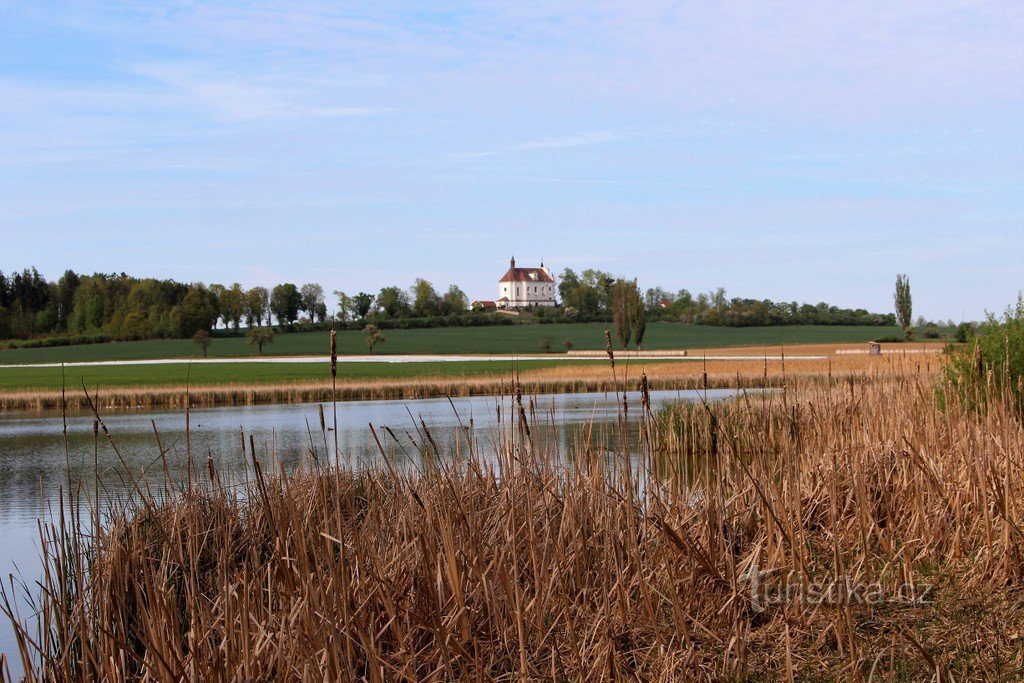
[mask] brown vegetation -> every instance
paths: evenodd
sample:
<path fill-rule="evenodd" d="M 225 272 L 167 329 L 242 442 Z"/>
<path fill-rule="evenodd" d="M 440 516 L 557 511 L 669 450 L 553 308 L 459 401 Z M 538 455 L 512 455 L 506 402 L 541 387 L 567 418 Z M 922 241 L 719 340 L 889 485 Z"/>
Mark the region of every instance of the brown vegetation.
<path fill-rule="evenodd" d="M 936 374 L 941 370 L 942 358 L 934 354 L 886 355 L 879 357 L 849 354 L 816 359 L 758 360 L 724 360 L 650 361 L 640 358 L 619 359 L 626 385 L 632 391 L 639 389 L 639 373 L 647 372 L 652 390 L 698 389 L 706 376 L 710 388 L 780 386 L 785 375 L 791 378 L 870 376 L 887 373 Z M 190 404 L 197 406 L 242 405 L 331 401 L 334 395 L 340 400 L 397 399 L 498 394 L 509 391 L 511 377 L 492 374 L 466 377 L 438 376 L 339 382 L 335 392 L 331 381 L 272 384 L 237 384 L 192 387 L 188 393 Z M 592 366 L 578 364 L 522 371 L 517 375 L 525 392 L 532 393 L 614 392 L 616 386 L 604 365 L 595 362 Z M 96 388 L 98 404 L 105 409 L 134 409 L 160 406 L 182 407 L 186 395 L 185 386 Z M 0 394 L 0 410 L 55 410 L 61 408 L 63 399 L 68 410 L 83 410 L 89 407 L 81 391 L 40 391 L 10 391 Z"/>
<path fill-rule="evenodd" d="M 41 640 L 30 627 L 21 632 L 22 656 L 38 677 L 50 680 L 208 680 L 289 678 L 322 680 L 640 679 L 1011 680 L 1024 675 L 1024 565 L 1021 523 L 1024 488 L 1024 432 L 1006 393 L 995 393 L 976 410 L 952 396 L 941 402 L 932 376 L 879 372 L 811 382 L 788 377 L 785 390 L 650 415 L 646 401 L 628 406 L 616 431 L 583 437 L 569 453 L 558 454 L 539 438 L 524 402 L 518 402 L 496 462 L 477 455 L 470 429 L 458 454 L 438 454 L 426 426 L 420 435 L 424 469 L 397 468 L 394 452 L 363 469 L 310 466 L 286 477 L 265 455 L 249 451 L 254 479 L 242 497 L 211 468 L 161 496 L 145 494 L 86 534 L 72 516 L 47 531 Z"/>

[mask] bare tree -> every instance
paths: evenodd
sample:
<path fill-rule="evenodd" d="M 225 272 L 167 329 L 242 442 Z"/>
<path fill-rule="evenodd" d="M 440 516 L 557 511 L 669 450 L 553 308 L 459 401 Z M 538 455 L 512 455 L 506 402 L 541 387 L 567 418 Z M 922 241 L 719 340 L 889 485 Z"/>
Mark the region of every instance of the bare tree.
<path fill-rule="evenodd" d="M 386 341 L 386 339 L 382 332 L 373 324 L 369 324 L 364 327 L 363 331 L 368 350 L 372 354 L 375 346 Z"/>

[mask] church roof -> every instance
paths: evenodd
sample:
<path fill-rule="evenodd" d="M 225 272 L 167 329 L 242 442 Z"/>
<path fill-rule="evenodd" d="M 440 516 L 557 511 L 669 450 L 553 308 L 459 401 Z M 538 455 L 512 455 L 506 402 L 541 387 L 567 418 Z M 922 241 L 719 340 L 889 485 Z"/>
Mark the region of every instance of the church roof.
<path fill-rule="evenodd" d="M 499 283 L 506 282 L 531 282 L 552 283 L 555 281 L 548 272 L 541 268 L 525 268 L 511 267 L 499 281 Z"/>

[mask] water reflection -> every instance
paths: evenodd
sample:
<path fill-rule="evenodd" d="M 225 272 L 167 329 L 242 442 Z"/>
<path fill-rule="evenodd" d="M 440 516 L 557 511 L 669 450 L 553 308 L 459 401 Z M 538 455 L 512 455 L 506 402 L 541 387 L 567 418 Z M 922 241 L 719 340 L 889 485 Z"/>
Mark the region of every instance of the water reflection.
<path fill-rule="evenodd" d="M 153 483 L 162 482 L 164 464 L 172 477 L 182 477 L 186 458 L 185 416 L 181 410 L 101 414 L 112 439 L 108 440 L 101 429 L 95 438 L 93 416 L 82 413 L 67 417 L 67 448 L 63 436 L 64 422 L 59 414 L 0 413 L 0 578 L 14 572 L 30 581 L 40 573 L 37 520 L 51 518 L 48 509 L 69 481 L 93 492 L 99 474 L 102 497 L 126 495 L 132 479 L 145 476 Z M 392 401 L 351 401 L 337 404 L 337 447 L 347 463 L 357 467 L 379 461 L 379 449 L 374 430 L 383 448 L 406 466 L 417 466 L 427 427 L 439 453 L 466 453 L 469 437 L 480 457 L 493 457 L 502 439 L 515 438 L 513 403 L 511 397 L 471 397 Z M 303 458 L 331 458 L 335 449 L 335 431 L 321 432 L 318 404 L 295 404 L 194 409 L 191 413 L 189 436 L 192 455 L 201 472 L 210 458 L 223 480 L 241 481 L 251 474 L 250 443 L 263 464 L 272 459 L 291 469 Z M 612 394 L 589 393 L 524 396 L 535 444 L 564 456 L 585 432 L 609 431 L 617 423 L 621 402 Z M 654 410 L 668 401 L 697 400 L 703 391 L 659 391 L 651 395 Z M 8 624 L 0 619 L 0 652 L 13 653 L 14 645 Z M 639 394 L 629 394 L 630 415 L 640 414 Z M 708 390 L 707 398 L 713 400 L 733 395 L 732 390 Z M 332 406 L 323 406 L 326 428 L 333 427 Z"/>

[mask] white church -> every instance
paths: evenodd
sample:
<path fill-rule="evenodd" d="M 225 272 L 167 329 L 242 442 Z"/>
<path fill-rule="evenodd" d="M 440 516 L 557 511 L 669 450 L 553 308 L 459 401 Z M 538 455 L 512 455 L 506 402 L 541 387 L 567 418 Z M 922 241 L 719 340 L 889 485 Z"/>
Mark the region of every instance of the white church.
<path fill-rule="evenodd" d="M 498 308 L 523 308 L 540 306 L 551 307 L 556 305 L 555 299 L 556 295 L 555 282 L 550 270 L 541 263 L 539 268 L 517 268 L 514 257 L 510 260 L 510 268 L 499 281 L 499 297 L 495 303 Z"/>

